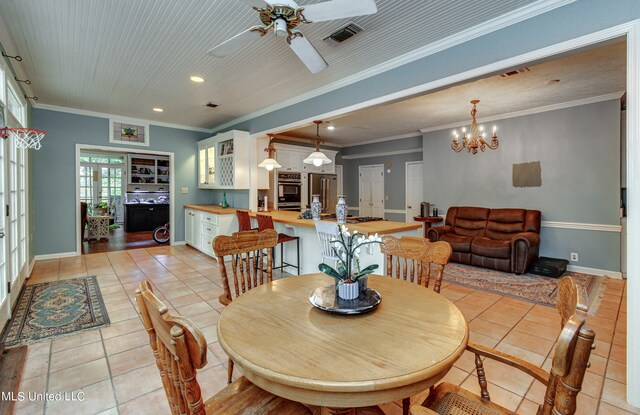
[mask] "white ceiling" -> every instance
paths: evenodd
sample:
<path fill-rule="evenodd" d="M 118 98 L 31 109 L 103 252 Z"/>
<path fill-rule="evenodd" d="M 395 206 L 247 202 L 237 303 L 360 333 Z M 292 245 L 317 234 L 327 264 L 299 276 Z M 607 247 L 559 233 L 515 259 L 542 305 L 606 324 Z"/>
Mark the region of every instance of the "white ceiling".
<path fill-rule="evenodd" d="M 320 135 L 327 143 L 342 146 L 379 139 L 412 134 L 417 136 L 422 128 L 426 130 L 445 126 L 466 127 L 470 124 L 471 99 L 480 99 L 477 116 L 479 122 L 484 118 L 599 97 L 624 92 L 626 83 L 626 42 L 619 41 L 612 44 L 554 59 L 547 62 L 526 66 L 531 70 L 505 79 L 495 75 L 428 94 L 361 110 L 338 117 L 325 119 L 336 128 L 331 131 L 322 126 Z M 315 138 L 317 128 L 312 124 L 301 128 L 280 133 L 279 137 Z M 557 78 L 559 83 L 546 83 Z"/>
<path fill-rule="evenodd" d="M 19 76 L 30 79 L 33 83 L 25 88 L 28 94 L 40 97 L 38 103 L 205 128 L 210 128 L 310 92 L 430 44 L 505 15 L 516 16 L 530 8 L 554 7 L 565 2 L 522 0 L 377 0 L 378 14 L 351 19 L 366 30 L 338 46 L 330 46 L 321 40 L 336 29 L 342 27 L 349 19 L 303 25 L 301 29 L 329 63 L 329 68 L 315 75 L 311 74 L 284 43 L 270 34 L 222 61 L 205 55 L 209 48 L 258 23 L 258 15 L 239 0 L 1 0 L 0 5 L 0 39 L 9 55 L 19 54 L 25 59 L 21 62 L 11 61 Z M 189 79 L 189 75 L 200 75 L 206 79 L 205 84 L 194 84 Z M 203 106 L 209 100 L 219 104 L 215 110 Z M 298 0 L 299 5 L 317 3 L 319 0 Z M 152 112 L 153 107 L 165 108 L 162 114 Z"/>

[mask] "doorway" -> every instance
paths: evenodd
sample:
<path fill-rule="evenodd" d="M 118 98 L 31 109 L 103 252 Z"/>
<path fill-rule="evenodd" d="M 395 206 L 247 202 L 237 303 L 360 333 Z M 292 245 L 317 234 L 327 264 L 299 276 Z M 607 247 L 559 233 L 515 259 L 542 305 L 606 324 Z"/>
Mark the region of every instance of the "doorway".
<path fill-rule="evenodd" d="M 159 246 L 153 239 L 153 230 L 157 227 L 173 221 L 173 153 L 148 151 L 135 153 L 128 149 L 85 145 L 78 144 L 76 148 L 77 162 L 77 198 L 78 202 L 77 219 L 82 231 L 78 233 L 78 254 L 105 252 Z M 87 204 L 87 216 L 83 219 L 83 202 Z"/>
<path fill-rule="evenodd" d="M 380 217 L 384 218 L 384 165 L 369 165 L 367 166 L 359 166 L 359 215 L 365 217 Z"/>
<path fill-rule="evenodd" d="M 406 162 L 405 168 L 406 186 L 405 192 L 406 198 L 406 222 L 413 222 L 413 217 L 420 215 L 420 205 L 423 200 L 423 161 Z"/>

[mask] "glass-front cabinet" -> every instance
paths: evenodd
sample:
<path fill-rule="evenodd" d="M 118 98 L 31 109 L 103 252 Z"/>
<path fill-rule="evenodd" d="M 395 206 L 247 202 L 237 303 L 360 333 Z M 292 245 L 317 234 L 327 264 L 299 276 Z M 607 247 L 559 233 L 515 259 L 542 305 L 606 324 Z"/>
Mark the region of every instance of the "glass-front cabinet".
<path fill-rule="evenodd" d="M 216 179 L 216 161 L 215 152 L 216 148 L 214 144 L 205 140 L 198 144 L 199 164 L 199 188 L 211 188 L 215 187 Z"/>
<path fill-rule="evenodd" d="M 169 175 L 170 170 L 169 157 L 153 156 L 131 154 L 128 156 L 129 166 L 129 184 L 149 184 L 153 185 L 162 184 L 168 184 L 170 176 Z"/>
<path fill-rule="evenodd" d="M 249 154 L 250 138 L 247 132 L 232 130 L 203 140 L 198 143 L 198 188 L 233 189 L 249 189 Z"/>

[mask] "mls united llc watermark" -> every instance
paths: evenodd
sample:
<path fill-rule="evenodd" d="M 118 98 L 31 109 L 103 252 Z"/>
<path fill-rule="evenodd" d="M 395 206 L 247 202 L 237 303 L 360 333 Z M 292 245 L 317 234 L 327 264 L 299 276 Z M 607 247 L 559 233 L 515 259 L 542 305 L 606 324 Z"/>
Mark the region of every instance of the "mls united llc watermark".
<path fill-rule="evenodd" d="M 20 392 L 0 392 L 0 401 L 18 401 L 20 402 L 25 401 L 85 401 L 85 392 L 81 391 L 51 393 L 43 392 Z"/>

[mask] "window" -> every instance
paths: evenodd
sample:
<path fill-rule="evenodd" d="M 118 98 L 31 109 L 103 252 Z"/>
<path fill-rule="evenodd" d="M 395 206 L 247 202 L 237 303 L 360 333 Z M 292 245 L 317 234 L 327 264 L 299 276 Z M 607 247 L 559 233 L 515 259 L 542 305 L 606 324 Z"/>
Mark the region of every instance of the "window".
<path fill-rule="evenodd" d="M 11 82 L 8 82 L 6 90 L 7 92 L 7 107 L 8 111 L 12 114 L 21 126 L 25 126 L 26 117 L 26 113 L 25 109 L 26 105 L 23 99 L 21 99 L 15 88 L 13 86 Z"/>

